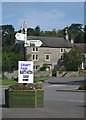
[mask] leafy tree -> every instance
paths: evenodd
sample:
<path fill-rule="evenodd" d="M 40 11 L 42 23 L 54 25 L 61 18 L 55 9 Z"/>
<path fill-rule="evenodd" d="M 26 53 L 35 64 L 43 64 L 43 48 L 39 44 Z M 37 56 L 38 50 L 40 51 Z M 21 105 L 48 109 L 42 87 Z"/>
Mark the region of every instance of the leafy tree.
<path fill-rule="evenodd" d="M 14 52 L 10 52 L 6 51 L 8 52 L 3 52 L 2 57 L 2 68 L 3 72 L 6 71 L 12 71 L 16 69 L 17 69 L 18 63 L 19 60 L 23 60 L 23 54 L 21 52 L 17 54 L 13 53 Z"/>
<path fill-rule="evenodd" d="M 81 32 L 79 33 L 75 36 L 75 38 L 74 42 L 77 43 L 84 43 L 84 34 Z"/>
<path fill-rule="evenodd" d="M 84 43 L 86 43 L 86 24 L 84 27 Z"/>
<path fill-rule="evenodd" d="M 75 48 L 74 48 L 70 50 L 68 54 L 67 52 L 65 53 L 64 54 L 64 60 L 63 64 L 64 64 L 66 70 L 69 71 L 77 71 L 81 64 L 83 60 L 83 55 L 79 49 Z"/>
<path fill-rule="evenodd" d="M 73 39 L 75 43 L 83 43 L 84 39 L 83 41 L 83 31 L 82 24 L 71 24 L 69 28 L 67 29 L 69 29 L 69 33 L 70 39 Z"/>
<path fill-rule="evenodd" d="M 28 28 L 27 31 L 27 35 L 29 36 L 33 36 L 35 31 L 33 28 Z"/>
<path fill-rule="evenodd" d="M 36 36 L 40 36 L 40 27 L 38 26 L 35 27 L 34 35 Z"/>
<path fill-rule="evenodd" d="M 8 50 L 9 52 L 10 49 L 10 47 L 13 43 L 14 45 L 15 39 L 15 34 L 14 27 L 11 25 L 2 25 L 2 51 L 7 51 Z"/>
<path fill-rule="evenodd" d="M 58 37 L 63 37 L 64 39 L 64 29 L 62 30 L 58 30 L 58 34 L 57 32 Z"/>

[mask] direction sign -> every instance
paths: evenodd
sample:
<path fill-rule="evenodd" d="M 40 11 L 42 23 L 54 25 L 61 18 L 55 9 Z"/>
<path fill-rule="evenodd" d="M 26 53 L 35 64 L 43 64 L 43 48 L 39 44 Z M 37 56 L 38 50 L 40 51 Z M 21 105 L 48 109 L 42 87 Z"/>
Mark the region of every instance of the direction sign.
<path fill-rule="evenodd" d="M 41 40 L 27 40 L 27 44 L 26 42 L 25 47 L 29 46 L 32 47 L 40 47 L 42 44 Z"/>
<path fill-rule="evenodd" d="M 20 33 L 16 33 L 15 38 L 16 36 L 16 40 L 23 41 L 25 41 L 25 34 Z"/>

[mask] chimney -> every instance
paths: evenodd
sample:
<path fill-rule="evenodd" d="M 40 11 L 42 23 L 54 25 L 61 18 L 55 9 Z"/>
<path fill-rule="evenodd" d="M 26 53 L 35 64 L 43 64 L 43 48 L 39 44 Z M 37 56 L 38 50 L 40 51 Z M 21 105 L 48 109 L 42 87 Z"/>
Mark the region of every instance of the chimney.
<path fill-rule="evenodd" d="M 67 28 L 65 30 L 65 39 L 68 40 L 69 40 L 69 38 Z"/>
<path fill-rule="evenodd" d="M 71 38 L 71 44 L 75 43 L 74 42 L 73 38 L 72 40 Z"/>

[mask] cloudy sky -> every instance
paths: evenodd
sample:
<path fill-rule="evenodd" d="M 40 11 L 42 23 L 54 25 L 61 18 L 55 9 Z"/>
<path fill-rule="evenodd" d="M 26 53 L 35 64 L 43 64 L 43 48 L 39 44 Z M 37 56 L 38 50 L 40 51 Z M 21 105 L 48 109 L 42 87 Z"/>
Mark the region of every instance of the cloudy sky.
<path fill-rule="evenodd" d="M 84 3 L 82 2 L 3 2 L 2 5 L 2 24 L 12 24 L 14 26 L 15 30 L 19 30 L 21 25 L 22 25 L 23 21 L 26 21 L 28 27 L 30 27 L 34 28 L 38 25 L 40 26 L 41 30 L 46 30 L 61 29 L 67 26 L 69 26 L 73 23 L 78 23 L 83 24 L 84 22 Z"/>

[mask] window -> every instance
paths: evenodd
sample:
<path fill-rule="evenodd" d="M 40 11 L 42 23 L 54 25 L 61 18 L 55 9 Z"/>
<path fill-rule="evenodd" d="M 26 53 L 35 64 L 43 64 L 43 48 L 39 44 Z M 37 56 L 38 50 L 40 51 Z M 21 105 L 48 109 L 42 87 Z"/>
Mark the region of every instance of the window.
<path fill-rule="evenodd" d="M 45 56 L 45 60 L 48 61 L 50 60 L 50 54 L 46 54 Z"/>
<path fill-rule="evenodd" d="M 34 70 L 38 70 L 39 69 L 39 65 L 34 65 L 33 68 Z"/>
<path fill-rule="evenodd" d="M 66 51 L 64 47 L 64 49 L 62 48 L 61 47 L 60 52 L 63 53 Z"/>
<path fill-rule="evenodd" d="M 61 47 L 60 52 L 63 53 L 63 48 L 62 49 Z"/>
<path fill-rule="evenodd" d="M 36 49 L 37 52 L 38 50 L 38 48 L 34 48 Z"/>
<path fill-rule="evenodd" d="M 33 46 L 33 51 L 35 51 L 35 48 Z"/>
<path fill-rule="evenodd" d="M 61 56 L 61 60 L 63 60 L 63 56 Z"/>
<path fill-rule="evenodd" d="M 32 60 L 34 61 L 38 61 L 38 55 L 36 54 L 32 54 Z"/>
<path fill-rule="evenodd" d="M 32 59 L 35 60 L 35 55 L 32 55 Z"/>
<path fill-rule="evenodd" d="M 64 53 L 66 51 L 64 48 Z"/>
<path fill-rule="evenodd" d="M 33 47 L 32 50 L 32 52 L 38 52 L 38 48 L 37 47 Z"/>
<path fill-rule="evenodd" d="M 38 60 L 38 55 L 36 55 L 36 60 Z"/>

